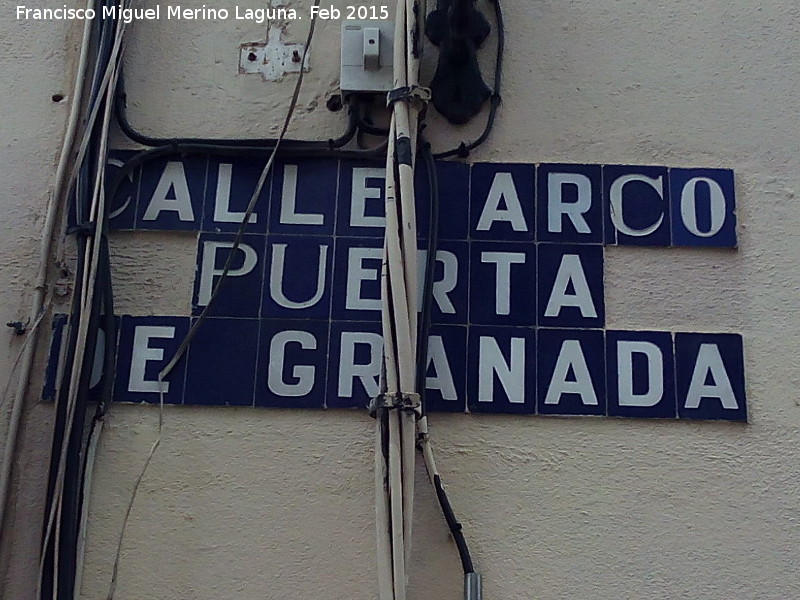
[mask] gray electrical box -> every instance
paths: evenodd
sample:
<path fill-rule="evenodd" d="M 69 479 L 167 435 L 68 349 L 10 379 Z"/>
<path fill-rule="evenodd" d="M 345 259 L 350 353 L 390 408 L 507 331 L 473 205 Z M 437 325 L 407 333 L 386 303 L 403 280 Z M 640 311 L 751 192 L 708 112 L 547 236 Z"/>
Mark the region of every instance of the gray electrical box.
<path fill-rule="evenodd" d="M 345 21 L 342 26 L 340 88 L 342 92 L 389 92 L 393 87 L 393 45 L 394 23 L 386 20 L 366 20 L 364 21 Z"/>

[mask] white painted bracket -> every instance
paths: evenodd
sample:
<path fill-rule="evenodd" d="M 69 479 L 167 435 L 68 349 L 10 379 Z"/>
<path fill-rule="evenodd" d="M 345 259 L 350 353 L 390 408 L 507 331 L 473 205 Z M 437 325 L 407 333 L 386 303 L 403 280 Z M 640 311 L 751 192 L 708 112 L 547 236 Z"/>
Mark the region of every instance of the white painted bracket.
<path fill-rule="evenodd" d="M 261 74 L 264 81 L 277 81 L 287 74 L 300 72 L 302 59 L 305 48 L 304 43 L 285 43 L 282 39 L 282 29 L 278 27 L 270 27 L 268 34 L 268 42 L 244 44 L 240 45 L 239 70 L 240 74 Z M 309 69 L 309 58 L 307 55 L 303 68 L 307 73 Z"/>

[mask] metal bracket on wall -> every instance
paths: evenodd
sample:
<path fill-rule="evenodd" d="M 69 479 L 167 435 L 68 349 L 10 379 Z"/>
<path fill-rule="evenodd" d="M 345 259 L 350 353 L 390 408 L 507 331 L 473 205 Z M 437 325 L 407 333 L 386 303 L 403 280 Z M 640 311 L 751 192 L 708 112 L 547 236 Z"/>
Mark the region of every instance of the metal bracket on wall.
<path fill-rule="evenodd" d="M 270 27 L 267 42 L 242 44 L 240 48 L 239 69 L 240 74 L 261 74 L 264 81 L 277 81 L 287 74 L 300 72 L 302 59 L 305 48 L 304 43 L 285 43 L 282 39 L 282 31 L 280 27 Z M 306 73 L 309 69 L 309 57 L 307 56 L 303 67 Z"/>

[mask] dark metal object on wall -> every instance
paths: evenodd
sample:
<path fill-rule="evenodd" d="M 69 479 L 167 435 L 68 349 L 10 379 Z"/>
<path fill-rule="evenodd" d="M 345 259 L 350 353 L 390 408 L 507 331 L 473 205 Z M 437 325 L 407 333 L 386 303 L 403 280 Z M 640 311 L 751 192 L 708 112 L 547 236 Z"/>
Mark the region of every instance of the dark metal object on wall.
<path fill-rule="evenodd" d="M 491 28 L 487 20 L 475 7 L 475 0 L 439 0 L 436 10 L 432 11 L 426 19 L 425 32 L 432 43 L 439 47 L 439 58 L 436 71 L 431 85 L 432 99 L 435 108 L 453 124 L 464 124 L 480 111 L 483 104 L 491 95 L 491 91 L 482 79 L 476 56 L 477 50 L 488 36 Z"/>

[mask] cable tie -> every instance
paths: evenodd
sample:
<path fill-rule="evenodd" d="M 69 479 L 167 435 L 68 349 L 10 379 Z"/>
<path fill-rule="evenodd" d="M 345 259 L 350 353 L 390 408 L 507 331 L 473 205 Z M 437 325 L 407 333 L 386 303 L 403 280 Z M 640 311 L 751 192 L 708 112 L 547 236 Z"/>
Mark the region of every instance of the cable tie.
<path fill-rule="evenodd" d="M 421 407 L 421 399 L 419 393 L 401 393 L 402 408 L 408 410 L 416 410 Z"/>
<path fill-rule="evenodd" d="M 457 150 L 457 156 L 461 158 L 466 158 L 470 155 L 470 151 L 467 145 L 462 141 L 459 146 Z"/>
<path fill-rule="evenodd" d="M 420 395 L 416 393 L 384 393 L 372 399 L 367 407 L 370 416 L 375 417 L 379 409 L 412 411 L 420 415 L 421 402 Z"/>
<path fill-rule="evenodd" d="M 426 87 L 413 85 L 411 86 L 406 86 L 394 89 L 387 93 L 387 107 L 391 107 L 396 102 L 401 100 L 408 102 L 416 100 L 426 105 L 431 99 L 431 89 Z"/>
<path fill-rule="evenodd" d="M 69 235 L 75 234 L 75 235 L 88 238 L 93 236 L 95 231 L 96 225 L 94 222 L 86 222 L 77 224 L 67 229 L 66 233 Z"/>

